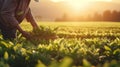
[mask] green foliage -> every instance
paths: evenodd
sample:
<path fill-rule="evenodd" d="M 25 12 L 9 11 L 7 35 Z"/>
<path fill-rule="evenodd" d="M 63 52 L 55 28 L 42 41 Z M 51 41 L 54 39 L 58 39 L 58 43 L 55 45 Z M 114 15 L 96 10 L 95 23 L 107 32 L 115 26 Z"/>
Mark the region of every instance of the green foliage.
<path fill-rule="evenodd" d="M 57 28 L 53 28 L 41 26 L 40 25 L 39 29 L 36 29 L 31 32 L 32 35 L 37 38 L 42 39 L 47 39 L 45 40 L 52 39 L 54 37 L 56 37 L 56 34 L 57 30 L 56 32 Z"/>
<path fill-rule="evenodd" d="M 42 26 L 45 24 L 42 24 L 39 29 L 31 31 L 30 31 L 32 38 L 31 42 L 27 40 L 18 33 L 18 37 L 15 40 L 11 41 L 7 40 L 3 40 L 1 36 L 0 37 L 0 67 L 95 67 L 120 67 L 120 30 L 119 32 L 120 27 L 120 23 L 112 23 L 101 25 L 101 23 L 96 24 L 86 23 L 75 24 L 75 23 L 66 25 L 66 22 L 64 26 L 64 23 L 55 25 L 53 23 L 53 26 L 49 24 L 45 23 L 47 24 L 45 25 L 49 27 Z M 23 27 L 27 28 L 27 25 L 23 25 Z M 53 39 L 52 38 L 56 37 L 57 35 L 57 38 Z"/>
<path fill-rule="evenodd" d="M 52 40 L 57 39 L 57 33 L 56 35 L 58 27 L 54 28 L 47 27 L 43 26 L 40 26 L 39 29 L 35 29 L 29 33 L 31 34 L 31 39 L 30 39 L 32 43 L 36 44 L 37 46 L 39 43 L 43 43 L 49 40 Z"/>
<path fill-rule="evenodd" d="M 83 66 L 86 67 L 91 67 L 92 66 L 88 61 L 84 59 L 83 62 Z"/>
<path fill-rule="evenodd" d="M 4 63 L 3 61 L 0 61 L 0 67 L 11 67 L 9 65 Z"/>
<path fill-rule="evenodd" d="M 4 59 L 6 60 L 10 59 L 9 58 L 8 52 L 5 52 L 4 55 Z"/>

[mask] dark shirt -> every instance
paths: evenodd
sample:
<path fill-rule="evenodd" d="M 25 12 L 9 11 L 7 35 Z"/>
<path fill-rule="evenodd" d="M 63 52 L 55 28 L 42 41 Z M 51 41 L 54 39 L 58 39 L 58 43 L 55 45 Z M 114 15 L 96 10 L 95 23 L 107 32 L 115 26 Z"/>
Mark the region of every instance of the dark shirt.
<path fill-rule="evenodd" d="M 31 0 L 0 0 L 0 24 L 2 24 L 6 26 L 7 27 L 15 27 L 21 22 L 23 22 L 21 21 L 25 18 L 27 18 L 27 20 L 31 22 L 32 21 L 34 20 L 31 13 L 29 6 L 29 4 Z"/>

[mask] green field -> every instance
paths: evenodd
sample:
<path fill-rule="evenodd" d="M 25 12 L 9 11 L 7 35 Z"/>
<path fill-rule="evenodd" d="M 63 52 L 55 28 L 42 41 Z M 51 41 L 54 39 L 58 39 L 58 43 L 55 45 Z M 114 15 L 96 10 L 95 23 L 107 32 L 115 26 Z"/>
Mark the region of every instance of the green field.
<path fill-rule="evenodd" d="M 31 33 L 31 35 L 33 35 L 36 37 L 31 37 L 31 42 L 27 40 L 18 33 L 18 37 L 15 40 L 11 41 L 6 41 L 2 39 L 2 36 L 0 36 L 0 67 L 120 67 L 120 23 L 112 22 L 39 22 L 40 30 L 32 31 L 32 28 L 29 23 L 25 23 L 21 24 L 22 28 L 27 31 Z"/>

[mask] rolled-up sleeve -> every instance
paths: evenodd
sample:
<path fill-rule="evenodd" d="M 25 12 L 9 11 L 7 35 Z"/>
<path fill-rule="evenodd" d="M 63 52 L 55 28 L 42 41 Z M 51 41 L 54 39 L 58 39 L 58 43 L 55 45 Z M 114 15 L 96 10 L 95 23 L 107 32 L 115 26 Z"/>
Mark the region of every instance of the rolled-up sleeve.
<path fill-rule="evenodd" d="M 0 11 L 0 16 L 3 22 L 0 22 L 3 24 L 9 27 L 15 27 L 19 24 L 16 18 L 15 17 L 15 10 L 17 6 L 17 2 L 16 4 L 15 0 L 4 0 L 4 2 Z"/>

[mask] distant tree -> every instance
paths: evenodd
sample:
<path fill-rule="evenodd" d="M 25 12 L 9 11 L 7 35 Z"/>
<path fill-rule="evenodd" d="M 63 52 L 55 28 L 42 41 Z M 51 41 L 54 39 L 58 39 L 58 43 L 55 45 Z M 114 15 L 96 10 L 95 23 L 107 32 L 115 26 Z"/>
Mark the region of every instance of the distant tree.
<path fill-rule="evenodd" d="M 120 20 L 120 16 L 118 11 L 114 10 L 112 13 L 112 21 L 118 22 Z"/>
<path fill-rule="evenodd" d="M 120 10 L 118 13 L 118 18 L 119 20 L 118 21 L 120 22 Z"/>
<path fill-rule="evenodd" d="M 103 12 L 103 20 L 106 21 L 112 21 L 112 14 L 110 10 L 107 10 Z"/>
<path fill-rule="evenodd" d="M 96 12 L 92 15 L 87 15 L 89 16 L 84 15 L 86 16 L 74 17 L 70 18 L 65 12 L 62 17 L 63 18 L 56 18 L 55 21 L 109 21 L 120 22 L 120 11 L 115 11 L 117 10 L 111 11 L 112 10 L 107 10 L 105 11 L 101 14 L 100 14 L 97 12 Z M 77 18 L 79 19 L 76 19 Z"/>
<path fill-rule="evenodd" d="M 96 21 L 102 21 L 102 15 L 96 12 L 95 14 L 94 12 L 93 20 Z"/>
<path fill-rule="evenodd" d="M 56 18 L 55 21 L 68 21 L 69 19 L 68 20 L 68 16 L 65 12 L 62 17 L 63 18 Z"/>
<path fill-rule="evenodd" d="M 59 22 L 60 21 L 64 21 L 60 18 L 56 18 L 55 21 Z"/>
<path fill-rule="evenodd" d="M 83 16 L 79 16 L 78 21 L 83 21 L 84 17 L 83 19 Z"/>
<path fill-rule="evenodd" d="M 84 21 L 93 21 L 93 17 L 90 15 L 88 15 L 85 19 L 84 17 Z"/>
<path fill-rule="evenodd" d="M 38 21 L 40 21 L 42 17 L 40 16 L 35 16 L 35 19 Z"/>
<path fill-rule="evenodd" d="M 64 12 L 62 19 L 63 21 L 67 21 L 68 19 L 68 15 L 65 13 Z"/>

